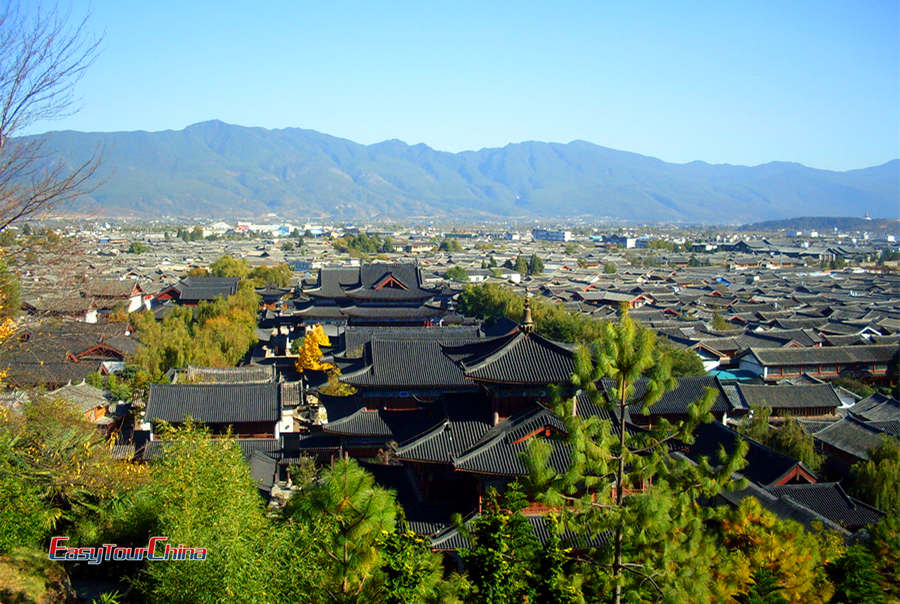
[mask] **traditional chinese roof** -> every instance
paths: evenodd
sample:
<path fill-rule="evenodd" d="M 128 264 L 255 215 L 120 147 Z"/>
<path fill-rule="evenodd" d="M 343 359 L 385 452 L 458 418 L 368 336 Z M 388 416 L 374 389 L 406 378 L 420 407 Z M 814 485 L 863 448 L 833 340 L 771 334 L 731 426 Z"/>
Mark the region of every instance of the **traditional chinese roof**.
<path fill-rule="evenodd" d="M 171 288 L 180 302 L 193 302 L 214 300 L 218 297 L 226 298 L 236 293 L 240 282 L 240 278 L 222 277 L 199 277 L 186 277 Z"/>
<path fill-rule="evenodd" d="M 734 406 L 728 398 L 717 378 L 710 376 L 690 376 L 677 378 L 677 385 L 673 390 L 665 392 L 660 399 L 649 408 L 649 415 L 678 415 L 687 414 L 687 409 L 690 404 L 697 402 L 705 397 L 707 388 L 711 388 L 718 392 L 711 411 L 715 413 L 726 413 L 733 410 Z M 616 400 L 616 383 L 613 379 L 604 378 L 601 382 L 607 397 Z M 633 398 L 638 398 L 646 394 L 647 379 L 640 379 L 635 382 Z M 640 409 L 636 404 L 629 407 L 632 415 L 640 414 Z"/>
<path fill-rule="evenodd" d="M 52 398 L 61 398 L 71 403 L 80 410 L 85 412 L 97 407 L 106 407 L 109 403 L 103 390 L 90 385 L 86 383 L 68 385 L 52 391 L 48 392 L 48 396 Z"/>
<path fill-rule="evenodd" d="M 898 352 L 898 347 L 893 345 L 870 345 L 866 346 L 838 346 L 814 348 L 789 348 L 767 349 L 751 348 L 748 353 L 753 355 L 765 366 L 804 365 L 837 364 L 870 363 L 887 363 Z"/>
<path fill-rule="evenodd" d="M 571 346 L 550 340 L 531 332 L 516 331 L 506 336 L 490 339 L 479 343 L 455 347 L 445 347 L 445 354 L 457 362 L 468 379 L 475 381 L 515 384 L 544 385 L 555 383 L 568 383 L 574 371 L 574 351 Z"/>
<path fill-rule="evenodd" d="M 372 326 L 347 326 L 344 331 L 344 357 L 349 358 L 361 358 L 366 345 L 374 339 L 387 340 L 401 340 L 410 341 L 433 340 L 445 345 L 457 345 L 478 340 L 483 338 L 483 334 L 477 325 L 456 327 L 394 327 Z"/>
<path fill-rule="evenodd" d="M 861 421 L 849 414 L 848 416 L 814 433 L 813 438 L 817 441 L 849 454 L 861 460 L 869 460 L 869 451 L 875 448 L 880 444 L 882 435 L 886 433 L 876 425 L 870 422 Z"/>
<path fill-rule="evenodd" d="M 852 531 L 868 525 L 876 524 L 884 515 L 881 511 L 849 496 L 838 483 L 829 483 L 803 484 L 776 486 L 768 489 L 777 497 L 786 497 L 814 511 L 820 515 L 845 528 Z"/>
<path fill-rule="evenodd" d="M 144 293 L 138 282 L 130 279 L 123 280 L 113 279 L 94 279 L 87 282 L 81 289 L 84 296 L 88 298 L 92 297 L 115 298 L 126 299 Z"/>
<path fill-rule="evenodd" d="M 764 407 L 775 409 L 833 408 L 841 407 L 841 401 L 831 384 L 813 384 L 782 386 L 760 385 L 737 384 L 736 388 L 746 406 L 751 408 Z"/>
<path fill-rule="evenodd" d="M 303 291 L 312 297 L 338 299 L 345 298 L 372 301 L 400 302 L 421 301 L 433 297 L 437 292 L 421 288 L 421 273 L 415 264 L 368 264 L 360 267 L 348 268 L 324 268 L 320 270 L 317 287 Z"/>
<path fill-rule="evenodd" d="M 273 365 L 249 365 L 251 366 L 225 368 L 189 366 L 184 369 L 175 372 L 172 382 L 216 384 L 268 383 L 275 381 L 275 371 Z"/>
<path fill-rule="evenodd" d="M 858 418 L 867 421 L 895 421 L 900 420 L 900 402 L 893 398 L 880 393 L 876 393 L 858 402 L 849 408 L 849 412 Z"/>
<path fill-rule="evenodd" d="M 461 369 L 443 354 L 441 344 L 434 340 L 383 340 L 375 339 L 370 342 L 367 348 L 365 360 L 367 364 L 363 369 L 341 376 L 341 381 L 355 386 L 424 388 L 422 387 L 467 388 L 472 387 L 472 383 L 467 381 Z"/>
<path fill-rule="evenodd" d="M 695 442 L 684 449 L 684 453 L 696 462 L 702 457 L 706 457 L 713 466 L 718 465 L 718 455 L 721 447 L 729 455 L 735 451 L 739 439 L 744 440 L 749 447 L 746 457 L 747 464 L 740 473 L 749 480 L 762 486 L 767 487 L 783 483 L 800 473 L 815 483 L 815 476 L 798 461 L 744 436 L 718 422 L 711 422 L 698 425 L 693 434 Z"/>
<path fill-rule="evenodd" d="M 458 398 L 445 405 L 445 417 L 435 426 L 426 432 L 404 443 L 396 449 L 397 458 L 408 461 L 451 464 L 454 458 L 478 442 L 492 428 L 492 419 L 489 406 L 480 398 Z"/>
<path fill-rule="evenodd" d="M 189 417 L 202 423 L 223 424 L 253 422 L 277 422 L 280 412 L 280 388 L 278 384 L 260 384 L 175 385 L 152 384 L 150 390 L 145 416 L 148 421 L 162 420 L 167 422 L 182 423 Z"/>
<path fill-rule="evenodd" d="M 365 438 L 376 438 L 381 440 L 403 442 L 425 432 L 437 422 L 441 412 L 435 405 L 428 408 L 412 410 L 371 410 L 363 408 L 350 415 L 329 423 L 323 426 L 323 431 L 327 433 L 345 436 Z"/>

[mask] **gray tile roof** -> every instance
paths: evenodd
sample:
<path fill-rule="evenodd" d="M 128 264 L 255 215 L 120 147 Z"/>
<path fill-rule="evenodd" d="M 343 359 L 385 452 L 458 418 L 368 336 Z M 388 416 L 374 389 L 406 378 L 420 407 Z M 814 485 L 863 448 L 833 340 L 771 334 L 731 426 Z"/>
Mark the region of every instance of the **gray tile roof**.
<path fill-rule="evenodd" d="M 150 390 L 146 411 L 146 418 L 151 421 L 155 420 L 182 423 L 189 417 L 201 422 L 219 424 L 251 422 L 276 422 L 280 413 L 280 388 L 278 384 L 230 384 L 208 385 L 174 385 L 152 384 Z"/>
<path fill-rule="evenodd" d="M 898 352 L 898 347 L 893 345 L 870 345 L 868 346 L 839 346 L 815 348 L 790 348 L 768 349 L 751 348 L 750 352 L 767 366 L 867 363 L 887 363 Z"/>
<path fill-rule="evenodd" d="M 881 511 L 849 496 L 842 488 L 838 482 L 809 484 L 776 486 L 769 489 L 777 497 L 787 497 L 814 511 L 835 523 L 849 530 L 853 531 L 868 525 L 876 524 L 884 515 Z"/>
<path fill-rule="evenodd" d="M 900 402 L 893 398 L 879 393 L 876 393 L 868 397 L 859 401 L 850 408 L 849 412 L 861 419 L 867 421 L 895 421 L 900 420 Z"/>
<path fill-rule="evenodd" d="M 858 420 L 851 416 L 848 416 L 814 433 L 813 437 L 816 441 L 829 445 L 837 450 L 842 451 L 862 460 L 869 460 L 869 451 L 880 445 L 882 434 L 886 434 L 875 425 Z"/>
<path fill-rule="evenodd" d="M 736 387 L 744 402 L 750 408 L 765 406 L 774 409 L 831 408 L 841 407 L 841 401 L 831 384 L 815 384 L 783 386 L 738 384 Z"/>
<path fill-rule="evenodd" d="M 467 380 L 461 369 L 443 354 L 441 344 L 435 340 L 375 340 L 370 341 L 368 352 L 368 365 L 361 370 L 343 375 L 340 381 L 357 386 L 382 386 L 415 388 L 432 387 L 474 388 L 473 384 Z"/>
<path fill-rule="evenodd" d="M 524 384 L 568 383 L 574 371 L 574 352 L 571 346 L 552 341 L 533 333 L 515 332 L 509 335 L 468 346 L 444 348 L 447 354 L 458 361 L 467 378 L 478 381 Z"/>

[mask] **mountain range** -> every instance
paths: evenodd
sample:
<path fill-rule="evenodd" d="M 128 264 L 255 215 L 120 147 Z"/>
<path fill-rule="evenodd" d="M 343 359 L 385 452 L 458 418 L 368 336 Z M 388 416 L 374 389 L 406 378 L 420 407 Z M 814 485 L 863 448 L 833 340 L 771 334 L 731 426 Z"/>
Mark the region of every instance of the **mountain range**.
<path fill-rule="evenodd" d="M 284 217 L 366 220 L 435 217 L 475 219 L 585 217 L 640 221 L 732 224 L 807 215 L 898 217 L 900 213 L 900 159 L 870 168 L 840 172 L 814 169 L 796 163 L 774 162 L 756 166 L 714 165 L 699 161 L 678 164 L 580 141 L 567 143 L 525 142 L 453 154 L 393 139 L 368 146 L 311 130 L 291 128 L 273 130 L 206 121 L 178 131 L 91 133 L 64 131 L 42 134 L 49 148 L 74 166 L 101 148 L 100 186 L 62 211 L 104 216 L 251 217 L 274 213 Z"/>

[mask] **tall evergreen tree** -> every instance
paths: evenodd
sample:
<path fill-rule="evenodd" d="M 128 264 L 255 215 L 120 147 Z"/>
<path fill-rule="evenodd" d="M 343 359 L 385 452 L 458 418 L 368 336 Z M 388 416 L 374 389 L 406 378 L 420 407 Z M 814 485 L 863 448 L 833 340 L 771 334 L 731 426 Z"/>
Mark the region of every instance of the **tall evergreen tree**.
<path fill-rule="evenodd" d="M 324 471 L 319 481 L 302 495 L 291 498 L 287 512 L 299 522 L 315 522 L 324 520 L 326 524 L 317 542 L 322 551 L 331 560 L 330 575 L 321 589 L 329 599 L 340 601 L 354 601 L 365 597 L 375 587 L 372 579 L 382 562 L 379 549 L 383 534 L 388 534 L 394 529 L 398 512 L 396 503 L 390 492 L 376 485 L 372 476 L 351 459 L 342 459 L 335 462 L 333 467 Z"/>
<path fill-rule="evenodd" d="M 552 445 L 544 439 L 531 438 L 525 461 L 530 470 L 529 489 L 538 500 L 567 510 L 563 518 L 570 529 L 582 532 L 589 541 L 606 534 L 612 544 L 588 550 L 588 559 L 596 576 L 595 584 L 612 593 L 612 602 L 621 603 L 626 587 L 635 597 L 649 590 L 668 599 L 702 600 L 708 598 L 705 562 L 712 566 L 716 548 L 703 529 L 704 514 L 696 498 L 716 493 L 742 465 L 746 446 L 739 446 L 732 457 L 721 456 L 717 471 L 707 462 L 697 465 L 671 456 L 668 444 L 678 441 L 691 443 L 693 429 L 702 421 L 709 421 L 716 391 L 709 390 L 703 399 L 689 406 L 689 421 L 672 424 L 664 420 L 648 432 L 631 431 L 626 423 L 626 409 L 636 408 L 647 414 L 649 407 L 675 386 L 667 357 L 659 352 L 653 332 L 636 326 L 623 306 L 619 323 L 605 325 L 600 341 L 578 351 L 572 386 L 587 392 L 593 403 L 608 413 L 611 421 L 596 415 L 585 419 L 575 414 L 571 392 L 557 393 L 555 409 L 565 423 L 570 460 L 566 469 L 560 473 L 549 466 Z M 614 395 L 608 398 L 597 384 L 603 377 L 615 381 Z"/>

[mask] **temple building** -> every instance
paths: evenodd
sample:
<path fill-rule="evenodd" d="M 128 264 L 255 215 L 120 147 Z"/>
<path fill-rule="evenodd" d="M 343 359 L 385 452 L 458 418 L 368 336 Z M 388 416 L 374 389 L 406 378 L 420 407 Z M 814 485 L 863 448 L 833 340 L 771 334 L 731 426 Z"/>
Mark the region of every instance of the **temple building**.
<path fill-rule="evenodd" d="M 302 291 L 303 299 L 298 301 L 296 315 L 306 324 L 410 326 L 421 326 L 439 323 L 448 312 L 436 298 L 442 292 L 423 288 L 421 270 L 415 264 L 370 264 L 356 267 L 324 268 L 320 269 L 316 286 Z"/>

